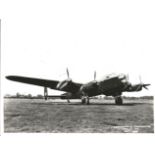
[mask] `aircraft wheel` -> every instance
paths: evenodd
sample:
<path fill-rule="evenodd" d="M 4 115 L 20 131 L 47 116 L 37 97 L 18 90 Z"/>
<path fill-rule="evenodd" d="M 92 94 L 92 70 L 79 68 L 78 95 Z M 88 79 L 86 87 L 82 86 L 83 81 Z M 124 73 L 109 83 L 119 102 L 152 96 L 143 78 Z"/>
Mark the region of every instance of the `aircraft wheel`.
<path fill-rule="evenodd" d="M 122 105 L 123 104 L 123 100 L 122 97 L 118 96 L 120 97 L 116 97 L 115 99 L 115 103 L 118 105 Z"/>

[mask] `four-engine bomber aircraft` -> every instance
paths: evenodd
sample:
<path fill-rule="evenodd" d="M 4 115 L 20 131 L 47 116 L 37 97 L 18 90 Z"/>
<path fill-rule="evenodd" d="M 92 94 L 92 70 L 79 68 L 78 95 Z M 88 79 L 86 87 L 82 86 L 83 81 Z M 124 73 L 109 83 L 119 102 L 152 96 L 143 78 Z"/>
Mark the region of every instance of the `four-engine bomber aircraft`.
<path fill-rule="evenodd" d="M 115 99 L 115 103 L 118 104 L 122 104 L 123 102 L 121 96 L 123 92 L 134 92 L 139 91 L 143 88 L 147 89 L 147 86 L 151 85 L 149 84 L 143 84 L 140 79 L 140 83 L 138 84 L 133 85 L 129 82 L 128 77 L 128 76 L 123 74 L 115 75 L 114 74 L 108 75 L 106 77 L 99 81 L 96 80 L 96 72 L 94 72 L 94 80 L 89 82 L 85 84 L 73 82 L 71 78 L 69 76 L 69 72 L 67 68 L 66 70 L 68 79 L 62 81 L 52 80 L 43 79 L 26 77 L 18 76 L 6 76 L 7 79 L 15 81 L 24 83 L 31 84 L 44 87 L 44 96 L 46 100 L 49 97 L 47 92 L 47 88 L 53 89 L 56 90 L 63 91 L 67 92 L 67 93 L 60 95 L 61 99 L 68 99 L 66 100 L 73 99 L 81 99 L 83 104 L 89 104 L 89 97 L 91 97 L 99 95 L 113 96 Z"/>

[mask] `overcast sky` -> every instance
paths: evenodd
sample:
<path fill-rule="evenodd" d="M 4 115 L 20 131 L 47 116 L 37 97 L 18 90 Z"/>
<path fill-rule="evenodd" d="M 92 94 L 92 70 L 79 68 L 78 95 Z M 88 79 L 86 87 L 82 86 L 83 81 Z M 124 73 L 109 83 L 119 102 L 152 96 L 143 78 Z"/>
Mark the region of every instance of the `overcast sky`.
<path fill-rule="evenodd" d="M 149 91 L 144 90 L 141 92 L 126 94 L 127 95 L 153 95 L 154 90 L 153 86 L 154 80 L 154 66 L 155 36 L 155 10 L 152 4 L 153 1 L 142 1 L 134 0 L 126 1 L 122 0 L 114 1 L 92 1 L 82 0 L 74 1 L 70 0 L 64 1 L 60 0 L 54 1 L 47 0 L 41 1 L 36 1 L 28 0 L 24 2 L 19 0 L 10 1 L 6 0 L 3 7 L 0 9 L 2 12 L 2 81 L 3 93 L 17 94 L 16 92 L 24 93 L 41 94 L 43 93 L 43 88 L 35 86 L 18 83 L 6 80 L 3 76 L 10 75 L 18 75 L 57 80 L 62 80 L 67 77 L 65 73 L 66 67 L 68 67 L 70 72 L 70 76 L 74 81 L 84 83 L 93 80 L 94 69 L 97 71 L 97 79 L 99 79 L 103 76 L 110 73 L 129 73 L 130 81 L 134 83 L 139 83 L 139 75 L 141 75 L 143 83 L 151 83 Z M 49 92 L 54 94 L 55 94 L 54 90 Z"/>

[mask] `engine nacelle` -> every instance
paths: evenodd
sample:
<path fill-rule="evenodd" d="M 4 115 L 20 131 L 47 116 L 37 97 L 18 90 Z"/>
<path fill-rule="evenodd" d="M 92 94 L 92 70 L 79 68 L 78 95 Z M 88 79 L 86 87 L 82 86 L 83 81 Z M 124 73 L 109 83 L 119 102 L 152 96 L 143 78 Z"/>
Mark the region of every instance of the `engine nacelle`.
<path fill-rule="evenodd" d="M 137 84 L 135 85 L 131 85 L 128 89 L 127 91 L 132 91 L 130 92 L 135 91 L 141 91 L 142 89 L 142 85 L 141 84 Z"/>
<path fill-rule="evenodd" d="M 81 93 L 84 94 L 91 95 L 89 96 L 96 95 L 98 92 L 98 85 L 97 81 L 93 81 L 91 82 L 90 82 L 86 84 L 83 85 L 80 89 Z"/>
<path fill-rule="evenodd" d="M 71 80 L 64 80 L 58 83 L 56 88 L 60 90 L 65 91 L 66 89 L 67 87 L 68 89 L 69 84 L 70 86 Z"/>
<path fill-rule="evenodd" d="M 63 95 L 62 93 L 61 99 L 76 99 L 80 97 L 75 94 L 69 93 L 64 93 Z"/>

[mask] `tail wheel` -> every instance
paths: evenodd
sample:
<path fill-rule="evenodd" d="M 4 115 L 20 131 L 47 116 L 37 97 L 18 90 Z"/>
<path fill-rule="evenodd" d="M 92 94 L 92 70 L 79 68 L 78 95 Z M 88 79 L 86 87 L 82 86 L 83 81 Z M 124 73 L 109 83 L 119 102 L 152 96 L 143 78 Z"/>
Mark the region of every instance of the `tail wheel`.
<path fill-rule="evenodd" d="M 123 104 L 123 100 L 121 96 L 117 96 L 119 97 L 115 97 L 115 103 L 118 105 L 122 105 Z"/>

